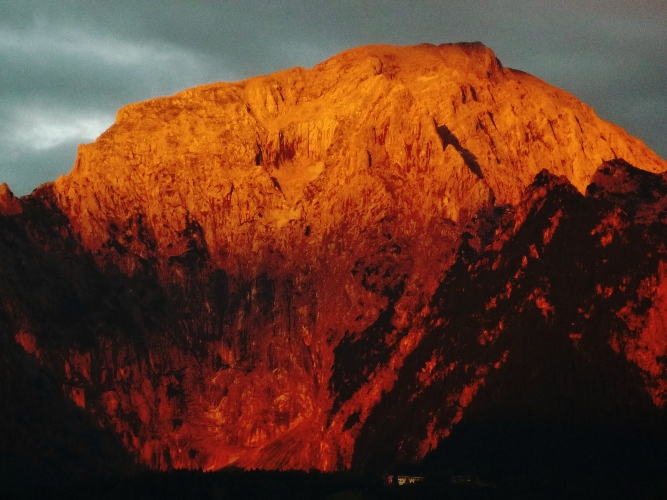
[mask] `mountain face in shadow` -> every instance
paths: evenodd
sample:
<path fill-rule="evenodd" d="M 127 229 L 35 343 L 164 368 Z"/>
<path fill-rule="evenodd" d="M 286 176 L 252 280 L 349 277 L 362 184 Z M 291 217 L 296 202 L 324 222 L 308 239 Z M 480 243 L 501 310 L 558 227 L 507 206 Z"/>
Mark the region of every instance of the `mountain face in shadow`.
<path fill-rule="evenodd" d="M 60 428 L 41 428 L 49 452 L 59 457 L 65 442 L 80 457 L 94 456 L 111 467 L 130 467 L 128 458 L 153 469 L 194 468 L 214 471 L 223 467 L 377 471 L 432 459 L 456 436 L 475 435 L 467 429 L 538 427 L 576 435 L 596 432 L 664 443 L 667 390 L 667 268 L 665 264 L 666 161 L 570 95 L 524 73 L 503 67 L 491 50 L 479 44 L 404 47 L 370 46 L 344 52 L 308 70 L 297 68 L 236 83 L 215 83 L 120 109 L 115 124 L 93 143 L 81 146 L 72 172 L 20 199 L 0 185 L 0 319 L 6 375 L 2 386 L 14 405 L 3 413 L 3 432 L 42 426 L 32 416 L 52 405 L 64 426 L 75 425 L 85 437 L 59 438 Z M 0 443 L 0 454 L 40 455 L 20 439 Z"/>

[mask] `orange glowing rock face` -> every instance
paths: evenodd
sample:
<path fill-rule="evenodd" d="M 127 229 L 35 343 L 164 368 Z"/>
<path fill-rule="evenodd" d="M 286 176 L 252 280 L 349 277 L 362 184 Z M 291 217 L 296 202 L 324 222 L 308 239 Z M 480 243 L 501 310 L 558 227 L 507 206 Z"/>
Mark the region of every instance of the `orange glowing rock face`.
<path fill-rule="evenodd" d="M 620 157 L 649 171 L 664 171 L 665 163 L 640 142 L 595 116 L 594 112 L 568 94 L 526 74 L 503 68 L 490 50 L 480 45 L 403 47 L 371 46 L 345 52 L 307 71 L 298 68 L 233 84 L 219 83 L 186 90 L 174 96 L 131 105 L 119 111 L 116 123 L 93 144 L 81 146 L 73 172 L 54 183 L 59 203 L 81 235 L 86 247 L 96 251 L 114 239 L 140 257 L 182 255 L 188 242 L 181 236 L 189 218 L 197 222 L 214 263 L 225 268 L 241 256 L 253 270 L 274 250 L 290 256 L 297 250 L 327 243 L 325 237 L 349 219 L 364 228 L 399 210 L 407 225 L 423 226 L 424 219 L 445 216 L 456 221 L 463 210 L 473 213 L 494 197 L 497 203 L 518 203 L 522 191 L 542 168 L 565 176 L 583 193 L 597 167 L 606 159 Z M 145 244 L 145 239 L 155 240 L 155 248 Z M 140 223 L 126 223 L 140 214 Z"/>
<path fill-rule="evenodd" d="M 298 68 L 240 82 L 207 85 L 120 109 L 115 124 L 93 143 L 81 146 L 73 171 L 19 203 L 0 188 L 0 214 L 25 225 L 28 241 L 68 262 L 84 262 L 63 302 L 62 337 L 16 330 L 15 340 L 61 378 L 65 395 L 117 434 L 139 461 L 157 469 L 196 468 L 213 471 L 232 464 L 244 468 L 333 470 L 388 460 L 420 460 L 441 443 L 467 415 L 498 391 L 530 363 L 588 350 L 595 335 L 586 326 L 618 320 L 626 326 L 603 337 L 602 347 L 635 363 L 656 406 L 664 406 L 665 386 L 664 267 L 614 270 L 608 283 L 585 278 L 593 265 L 629 248 L 633 226 L 652 220 L 654 211 L 624 207 L 615 197 L 633 194 L 634 170 L 610 159 L 621 157 L 648 172 L 664 172 L 667 164 L 642 144 L 568 94 L 522 72 L 507 69 L 481 44 L 407 47 L 372 46 L 347 51 L 309 70 Z M 35 230 L 26 209 L 61 215 L 52 234 Z M 633 303 L 616 304 L 618 292 L 631 294 L 641 271 L 644 285 Z M 659 261 L 666 242 L 646 242 Z M 591 182 L 601 185 L 603 194 L 585 191 Z M 24 303 L 27 318 L 40 303 Z M 553 351 L 536 341 L 561 342 Z"/>

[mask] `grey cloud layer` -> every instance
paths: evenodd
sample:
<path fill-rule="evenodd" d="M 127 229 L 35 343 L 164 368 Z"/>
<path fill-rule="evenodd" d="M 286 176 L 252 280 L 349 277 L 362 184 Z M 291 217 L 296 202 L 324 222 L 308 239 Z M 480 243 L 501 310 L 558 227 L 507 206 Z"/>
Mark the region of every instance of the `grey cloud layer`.
<path fill-rule="evenodd" d="M 5 181 L 19 194 L 23 194 L 71 169 L 77 143 L 89 141 L 111 123 L 117 109 L 126 104 L 210 81 L 231 81 L 298 65 L 308 67 L 343 49 L 369 43 L 406 44 L 480 40 L 492 48 L 505 65 L 525 70 L 571 92 L 595 108 L 602 117 L 616 123 L 642 139 L 662 156 L 667 158 L 667 82 L 667 5 L 663 0 L 628 2 L 619 0 L 566 2 L 557 0 L 468 2 L 464 1 L 312 1 L 247 0 L 243 2 L 153 0 L 96 2 L 82 1 L 0 1 L 0 182 Z"/>

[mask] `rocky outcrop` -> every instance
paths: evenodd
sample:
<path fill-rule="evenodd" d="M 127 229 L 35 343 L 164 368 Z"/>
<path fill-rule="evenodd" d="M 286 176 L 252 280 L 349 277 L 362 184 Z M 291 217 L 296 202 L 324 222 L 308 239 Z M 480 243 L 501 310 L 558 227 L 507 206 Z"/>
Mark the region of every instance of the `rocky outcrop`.
<path fill-rule="evenodd" d="M 391 461 L 422 459 L 483 401 L 497 401 L 529 380 L 528 408 L 514 395 L 506 407 L 543 419 L 552 409 L 537 396 L 539 384 L 563 388 L 551 369 L 554 362 L 574 359 L 574 372 L 594 381 L 610 369 L 641 417 L 660 419 L 665 384 L 662 282 L 664 179 L 658 175 L 667 164 L 643 145 L 566 93 L 524 73 L 503 67 L 491 50 L 479 44 L 407 47 L 369 46 L 345 52 L 309 70 L 298 68 L 240 82 L 207 85 L 120 109 L 115 124 L 91 144 L 81 146 L 72 172 L 26 197 L 2 212 L 3 253 L 2 307 L 11 323 L 7 334 L 61 382 L 66 396 L 116 433 L 138 460 L 155 468 L 190 467 L 216 469 L 232 464 L 250 468 L 291 469 L 381 468 Z M 573 399 L 589 423 L 605 412 L 615 389 L 609 387 L 593 409 L 582 407 L 586 392 L 555 391 L 557 402 Z M 591 369 L 583 358 L 603 351 L 601 364 Z M 608 283 L 592 270 L 616 266 Z M 549 374 L 537 382 L 525 365 Z M 586 279 L 574 291 L 565 277 Z M 533 331 L 552 340 L 536 342 Z"/>
<path fill-rule="evenodd" d="M 19 200 L 13 194 L 6 183 L 2 183 L 0 186 L 0 215 L 14 215 L 20 213 L 21 207 Z"/>

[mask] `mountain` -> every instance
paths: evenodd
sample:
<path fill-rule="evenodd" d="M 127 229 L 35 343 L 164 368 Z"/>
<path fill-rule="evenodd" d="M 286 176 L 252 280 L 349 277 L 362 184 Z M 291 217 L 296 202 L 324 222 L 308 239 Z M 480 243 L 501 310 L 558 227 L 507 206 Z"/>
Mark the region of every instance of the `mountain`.
<path fill-rule="evenodd" d="M 665 444 L 665 402 L 667 398 L 666 265 L 667 163 L 620 128 L 605 121 L 571 95 L 525 73 L 504 67 L 489 48 L 476 43 L 408 47 L 368 46 L 344 52 L 310 69 L 296 68 L 235 83 L 216 83 L 121 108 L 114 124 L 93 143 L 81 146 L 72 172 L 20 199 L 0 185 L 0 330 L 11 370 L 40 370 L 50 387 L 62 388 L 57 407 L 90 420 L 90 432 L 110 431 L 108 449 L 116 438 L 136 462 L 156 469 L 224 467 L 377 471 L 434 458 L 457 428 L 499 422 L 534 425 L 574 432 L 610 432 Z M 9 380 L 3 390 L 14 394 L 17 410 L 3 417 L 9 430 L 32 410 Z"/>

